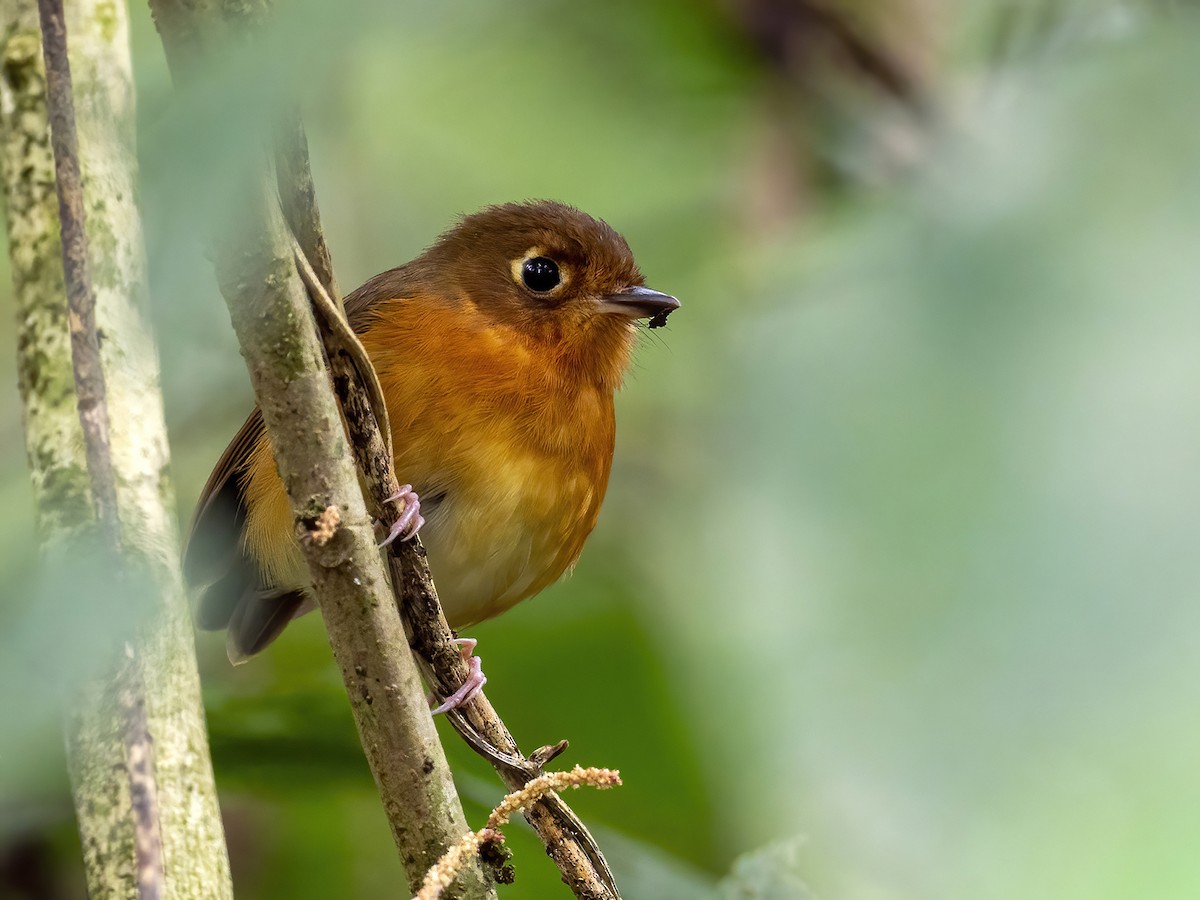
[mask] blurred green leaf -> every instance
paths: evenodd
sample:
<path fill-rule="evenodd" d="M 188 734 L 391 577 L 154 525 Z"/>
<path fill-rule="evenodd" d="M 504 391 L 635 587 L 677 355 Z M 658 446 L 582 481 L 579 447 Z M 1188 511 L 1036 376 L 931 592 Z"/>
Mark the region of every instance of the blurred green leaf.
<path fill-rule="evenodd" d="M 767 847 L 741 855 L 735 862 L 731 872 L 719 885 L 719 897 L 723 900 L 815 900 L 814 895 L 807 888 L 801 876 L 800 852 L 804 842 L 799 838 L 777 842 Z"/>

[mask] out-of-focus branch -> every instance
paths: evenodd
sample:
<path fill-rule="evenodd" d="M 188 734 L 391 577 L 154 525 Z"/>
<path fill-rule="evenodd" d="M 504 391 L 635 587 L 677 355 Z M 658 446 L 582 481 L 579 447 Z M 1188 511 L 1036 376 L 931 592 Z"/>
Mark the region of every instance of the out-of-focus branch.
<path fill-rule="evenodd" d="M 110 424 L 105 380 L 101 359 L 85 226 L 84 203 L 63 0 L 38 0 L 45 74 L 45 95 L 53 157 L 76 403 L 83 432 L 92 503 L 102 543 L 108 548 L 117 567 L 121 567 L 121 524 L 118 511 L 115 476 L 109 434 Z M 124 656 L 116 661 L 115 678 L 125 752 L 124 769 L 129 782 L 129 812 L 133 823 L 135 863 L 133 879 L 139 899 L 156 900 L 164 895 L 164 875 L 153 745 L 146 720 L 145 689 L 134 644 L 126 643 Z"/>
<path fill-rule="evenodd" d="M 38 0 L 45 69 L 45 96 L 51 139 L 60 225 L 61 248 L 68 309 L 68 321 L 77 407 L 84 434 L 85 453 L 95 516 L 112 550 L 120 548 L 120 525 L 109 437 L 109 419 L 104 375 L 101 365 L 84 219 L 84 204 L 64 14 L 61 0 Z"/>
<path fill-rule="evenodd" d="M 240 191 L 242 214 L 225 226 L 214 243 L 218 282 L 225 297 L 291 504 L 300 541 L 331 644 L 343 678 L 360 737 L 410 882 L 417 885 L 427 870 L 468 828 L 431 718 L 417 667 L 409 651 L 352 458 L 346 452 L 345 435 L 307 293 L 296 269 L 293 246 L 281 212 L 275 176 L 266 158 Z M 176 82 L 189 85 L 202 76 L 216 46 L 240 29 L 245 40 L 245 15 L 262 7 L 204 0 L 152 0 L 151 5 Z M 495 898 L 494 889 L 475 862 L 458 885 L 460 897 Z M 323 265 L 332 283 L 327 251 Z"/>
<path fill-rule="evenodd" d="M 924 86 L 909 60 L 863 25 L 861 5 L 838 0 L 732 0 L 729 5 L 730 12 L 764 62 L 779 76 L 807 88 L 818 87 L 809 83 L 822 78 L 822 65 L 828 63 L 869 84 L 875 89 L 918 112 L 924 111 L 927 102 Z M 882 5 L 873 17 L 883 18 L 897 11 Z"/>
<path fill-rule="evenodd" d="M 90 893 L 95 896 L 229 897 L 229 874 L 208 751 L 191 633 L 178 564 L 156 353 L 139 309 L 145 291 L 140 225 L 135 205 L 134 102 L 124 7 L 84 0 L 69 2 L 70 54 L 76 77 L 72 92 L 62 4 L 44 3 L 48 79 L 39 63 L 38 15 L 34 0 L 15 0 L 1 6 L 3 67 L 0 83 L 6 208 L 19 327 L 19 367 L 27 444 L 44 546 L 58 547 L 79 537 L 94 513 L 105 543 L 123 562 L 149 572 L 159 600 L 146 621 L 120 641 L 113 633 L 104 670 L 71 687 L 67 715 L 69 760 Z M 89 257 L 89 242 L 105 248 Z M 89 586 L 79 585 L 86 603 Z"/>

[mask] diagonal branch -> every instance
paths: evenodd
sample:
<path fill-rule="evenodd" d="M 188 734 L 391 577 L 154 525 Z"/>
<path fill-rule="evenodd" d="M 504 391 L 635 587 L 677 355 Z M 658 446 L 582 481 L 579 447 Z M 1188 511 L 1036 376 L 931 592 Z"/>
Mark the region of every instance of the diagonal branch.
<path fill-rule="evenodd" d="M 293 111 L 276 130 L 275 171 L 280 203 L 294 237 L 289 243 L 315 311 L 341 412 L 367 492 L 372 514 L 390 526 L 398 512 L 387 500 L 400 487 L 392 467 L 391 434 L 372 366 L 346 322 L 318 212 L 303 126 Z M 453 635 L 442 612 L 420 542 L 392 543 L 389 557 L 392 579 L 402 597 L 398 603 L 408 640 L 430 683 L 445 697 L 466 680 L 467 666 L 453 642 Z M 583 823 L 553 792 L 532 805 L 526 815 L 577 897 L 593 900 L 619 900 L 620 895 L 604 857 Z M 451 720 L 470 745 L 493 763 L 510 790 L 517 790 L 541 774 L 543 766 L 566 747 L 566 741 L 525 757 L 486 698 L 480 695 L 462 710 L 452 713 Z M 197 61 L 205 27 L 228 15 L 221 0 L 150 0 L 173 69 L 180 70 Z M 238 332 L 254 376 L 256 352 Z M 259 220 L 258 226 L 275 234 L 276 221 Z M 272 254 L 279 260 L 279 238 L 272 236 Z M 273 436 L 272 415 L 264 407 L 264 416 Z M 245 283 L 252 279 L 222 277 L 224 282 Z M 332 643 L 340 642 L 327 618 Z M 280 472 L 292 470 L 281 457 Z M 247 235 L 242 241 L 264 239 Z M 296 312 L 294 297 L 287 305 Z"/>
<path fill-rule="evenodd" d="M 374 370 L 359 341 L 346 338 L 349 327 L 342 317 L 340 300 L 328 290 L 333 278 L 331 265 L 323 278 L 307 259 L 330 259 L 321 227 L 310 174 L 299 189 L 291 192 L 281 179 L 282 203 L 297 239 L 296 261 L 318 315 L 336 391 L 374 514 L 389 525 L 398 517 L 394 505 L 385 502 L 398 491 L 386 421 L 382 432 L 374 410 L 385 409 L 369 386 L 376 383 Z M 388 559 L 408 640 L 428 680 L 439 696 L 448 696 L 467 679 L 468 670 L 444 615 L 420 540 L 390 543 Z M 581 820 L 557 794 L 551 792 L 531 804 L 525 815 L 577 897 L 589 900 L 619 900 L 620 892 L 599 846 Z M 510 791 L 517 791 L 542 774 L 542 768 L 567 747 L 566 740 L 525 757 L 489 700 L 481 693 L 463 707 L 448 714 L 454 726 L 471 747 L 490 761 Z M 292 141 L 277 147 L 276 156 L 294 171 L 310 172 L 303 131 L 290 130 Z"/>
<path fill-rule="evenodd" d="M 238 191 L 240 215 L 231 216 L 214 240 L 216 269 L 293 512 L 296 531 L 364 749 L 410 882 L 418 885 L 426 870 L 468 829 L 429 710 L 415 661 L 405 647 L 404 633 L 353 462 L 345 452 L 345 435 L 308 297 L 296 269 L 293 248 L 282 216 L 272 166 L 264 158 Z M 250 37 L 242 17 L 252 10 L 242 3 L 219 0 L 150 0 L 175 80 L 182 86 L 205 76 L 222 40 Z M 460 897 L 495 899 L 494 889 L 476 861 L 457 886 Z"/>
<path fill-rule="evenodd" d="M 576 766 L 572 771 L 546 773 L 537 777 L 520 789 L 510 792 L 492 812 L 483 828 L 464 837 L 460 843 L 449 850 L 427 874 L 420 891 L 412 900 L 437 900 L 453 882 L 463 864 L 481 851 L 485 844 L 496 845 L 504 839 L 499 829 L 510 821 L 512 815 L 551 793 L 588 784 L 601 790 L 621 785 L 619 774 L 616 770 L 593 768 L 586 769 Z"/>

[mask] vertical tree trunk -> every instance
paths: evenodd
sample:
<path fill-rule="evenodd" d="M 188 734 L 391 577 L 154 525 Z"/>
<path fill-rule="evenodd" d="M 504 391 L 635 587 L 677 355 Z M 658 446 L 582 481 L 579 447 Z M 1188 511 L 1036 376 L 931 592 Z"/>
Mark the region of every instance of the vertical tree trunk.
<path fill-rule="evenodd" d="M 145 261 L 135 196 L 134 99 L 124 5 L 100 0 L 70 0 L 67 15 L 91 263 L 112 430 L 111 444 L 124 546 L 152 574 L 158 598 L 151 620 L 139 629 L 137 657 L 146 689 L 146 718 L 154 748 L 167 898 L 221 898 L 233 895 L 207 741 L 187 602 L 182 586 L 156 350 L 145 319 Z M 34 0 L 4 0 L 0 5 L 0 113 L 9 243 L 18 308 L 19 371 L 27 446 L 43 541 L 50 546 L 71 540 L 92 517 L 87 473 L 75 400 L 37 13 Z M 92 681 L 72 700 L 67 725 L 69 757 L 90 893 L 96 897 L 135 897 L 136 876 L 128 774 L 120 706 L 111 684 Z"/>
<path fill-rule="evenodd" d="M 274 168 L 263 151 L 261 165 L 246 167 L 236 209 L 225 210 L 227 219 L 212 242 L 218 284 L 226 300 L 291 507 L 316 597 L 365 752 L 410 884 L 416 889 L 429 868 L 469 830 L 400 618 L 389 573 L 384 566 L 330 377 L 308 294 L 296 267 L 293 237 L 284 220 Z M 270 8 L 267 0 L 151 0 L 150 4 L 176 84 L 184 95 L 210 76 L 232 41 L 256 40 Z M 494 900 L 496 889 L 478 859 L 472 859 L 448 896 Z M 224 134 L 229 142 L 241 142 L 250 160 L 258 151 L 255 133 Z M 309 180 L 308 173 L 293 169 L 282 177 Z M 327 258 L 317 260 L 332 282 L 331 264 Z"/>

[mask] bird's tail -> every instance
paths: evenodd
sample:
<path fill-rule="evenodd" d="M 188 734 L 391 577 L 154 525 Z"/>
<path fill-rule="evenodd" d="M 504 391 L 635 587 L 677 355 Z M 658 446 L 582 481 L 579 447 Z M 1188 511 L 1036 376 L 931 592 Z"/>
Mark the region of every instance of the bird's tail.
<path fill-rule="evenodd" d="M 227 447 L 202 492 L 184 552 L 183 567 L 188 586 L 202 590 L 194 619 L 201 630 L 227 630 L 227 653 L 231 662 L 238 665 L 263 649 L 281 633 L 291 619 L 315 607 L 300 589 L 278 587 L 268 582 L 257 563 L 247 555 L 242 536 L 246 518 L 246 507 L 242 490 L 245 471 L 251 452 L 265 433 L 260 411 L 255 410 Z"/>

